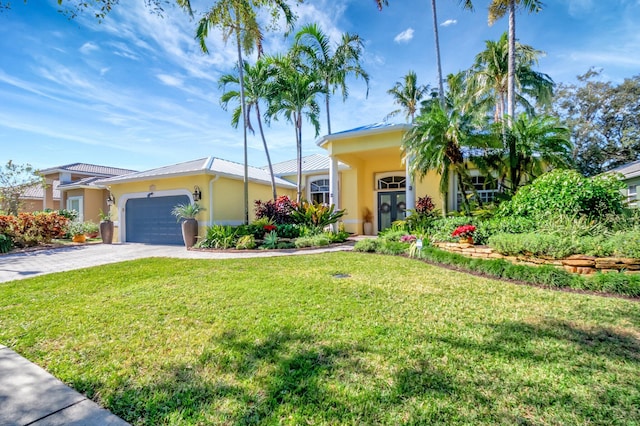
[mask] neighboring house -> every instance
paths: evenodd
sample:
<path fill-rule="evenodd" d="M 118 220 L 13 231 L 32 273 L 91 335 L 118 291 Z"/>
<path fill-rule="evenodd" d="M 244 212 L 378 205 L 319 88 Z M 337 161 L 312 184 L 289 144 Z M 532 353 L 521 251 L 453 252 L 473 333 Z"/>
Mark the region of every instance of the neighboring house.
<path fill-rule="evenodd" d="M 45 188 L 39 185 L 35 185 L 30 187 L 20 195 L 20 200 L 22 201 L 22 205 L 20 209 L 21 212 L 32 212 L 45 210 L 44 209 Z M 60 200 L 59 181 L 55 180 L 51 183 L 52 193 L 51 203 L 49 208 L 56 210 L 60 208 Z"/>
<path fill-rule="evenodd" d="M 111 209 L 112 217 L 115 223 L 114 241 L 156 244 L 182 244 L 180 224 L 171 213 L 175 206 L 196 201 L 207 209 L 198 215 L 201 236 L 205 234 L 207 225 L 220 224 L 238 225 L 243 223 L 244 213 L 244 165 L 214 157 L 210 157 L 101 180 L 96 183 L 107 188 L 114 196 L 115 202 Z M 258 199 L 267 200 L 272 199 L 270 174 L 262 168 L 248 167 L 250 218 L 255 218 L 253 202 Z M 287 180 L 276 178 L 278 195 L 294 196 L 296 186 Z"/>
<path fill-rule="evenodd" d="M 623 165 L 610 171 L 612 173 L 619 173 L 624 176 L 622 180 L 626 185 L 626 189 L 623 189 L 623 193 L 627 198 L 630 207 L 638 207 L 638 188 L 640 188 L 640 160 Z"/>
<path fill-rule="evenodd" d="M 107 200 L 109 196 L 108 190 L 104 187 L 96 184 L 97 180 L 135 172 L 134 170 L 82 163 L 74 163 L 61 166 L 40 170 L 40 174 L 45 178 L 47 185 L 43 192 L 41 209 L 63 209 L 74 210 L 78 212 L 78 220 L 99 222 L 99 215 L 101 210 L 106 212 L 108 208 Z M 55 182 L 59 182 L 56 187 Z"/>

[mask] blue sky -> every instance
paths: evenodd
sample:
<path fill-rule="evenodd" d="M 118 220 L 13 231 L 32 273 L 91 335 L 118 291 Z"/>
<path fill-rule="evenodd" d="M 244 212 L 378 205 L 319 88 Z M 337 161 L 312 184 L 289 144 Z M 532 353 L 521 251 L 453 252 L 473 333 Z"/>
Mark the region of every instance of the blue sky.
<path fill-rule="evenodd" d="M 13 1 L 11 10 L 0 13 L 0 162 L 29 163 L 40 169 L 75 162 L 83 162 L 143 170 L 212 155 L 242 163 L 242 133 L 230 126 L 230 113 L 220 108 L 218 77 L 233 70 L 236 58 L 233 44 L 226 45 L 217 32 L 208 39 L 209 55 L 202 54 L 194 39 L 195 22 L 169 3 L 162 17 L 150 13 L 142 0 L 123 0 L 102 23 L 86 13 L 71 21 L 59 12 L 55 0 Z M 339 95 L 332 100 L 332 128 L 334 132 L 382 121 L 395 107 L 387 91 L 410 70 L 415 70 L 421 83 L 436 86 L 436 70 L 430 2 L 426 0 L 390 0 L 390 6 L 379 13 L 373 0 L 309 0 L 297 7 L 298 25 L 315 21 L 336 41 L 342 32 L 358 33 L 366 42 L 363 66 L 371 76 L 368 98 L 363 80 L 350 80 L 350 97 L 343 104 Z M 640 0 L 547 0 L 540 14 L 517 16 L 517 39 L 546 52 L 537 69 L 550 75 L 557 82 L 572 82 L 591 67 L 603 68 L 603 79 L 617 82 L 640 73 Z M 486 8 L 488 1 L 475 1 L 475 13 L 460 10 L 457 0 L 438 0 L 438 12 L 443 68 L 445 74 L 468 68 L 486 40 L 496 40 L 507 28 L 506 18 L 488 27 Z M 281 119 L 265 130 L 274 163 L 295 158 L 295 138 L 292 126 Z M 267 164 L 260 139 L 250 135 L 249 164 L 261 166 Z M 290 45 L 279 33 L 271 33 L 266 39 L 266 53 L 281 52 Z M 303 131 L 303 154 L 319 152 L 312 127 L 306 125 Z M 193 4 L 202 11 L 211 2 L 196 0 Z M 323 115 L 321 135 L 327 132 Z"/>

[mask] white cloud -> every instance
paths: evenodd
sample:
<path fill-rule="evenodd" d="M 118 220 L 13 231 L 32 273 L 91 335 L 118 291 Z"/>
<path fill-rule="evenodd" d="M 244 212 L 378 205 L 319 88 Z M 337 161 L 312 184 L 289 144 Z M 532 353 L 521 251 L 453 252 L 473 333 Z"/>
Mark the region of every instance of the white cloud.
<path fill-rule="evenodd" d="M 408 28 L 408 29 L 398 34 L 393 40 L 397 43 L 407 43 L 411 40 L 413 39 L 414 31 L 412 28 Z"/>
<path fill-rule="evenodd" d="M 79 49 L 82 54 L 88 54 L 94 51 L 100 50 L 99 46 L 92 42 L 86 42 Z"/>
<path fill-rule="evenodd" d="M 440 26 L 444 27 L 448 27 L 448 26 L 457 24 L 457 20 L 453 19 L 448 19 L 440 24 Z"/>
<path fill-rule="evenodd" d="M 183 81 L 181 78 L 164 74 L 158 74 L 157 77 L 162 83 L 168 86 L 175 87 L 182 87 L 183 85 Z"/>

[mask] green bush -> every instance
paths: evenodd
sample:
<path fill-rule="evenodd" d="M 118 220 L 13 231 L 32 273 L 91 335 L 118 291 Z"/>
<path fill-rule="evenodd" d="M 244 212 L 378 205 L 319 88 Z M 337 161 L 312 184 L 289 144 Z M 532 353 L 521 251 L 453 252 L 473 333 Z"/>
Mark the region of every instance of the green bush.
<path fill-rule="evenodd" d="M 303 202 L 291 212 L 293 223 L 304 226 L 322 229 L 327 226 L 336 223 L 347 212 L 344 210 L 335 210 L 335 205 L 326 205 L 315 202 L 313 203 Z"/>
<path fill-rule="evenodd" d="M 377 252 L 383 254 L 396 255 L 403 254 L 409 252 L 410 244 L 402 242 L 382 239 L 376 251 Z"/>
<path fill-rule="evenodd" d="M 512 216 L 508 217 L 495 217 L 488 220 L 473 220 L 476 227 L 474 235 L 474 239 L 477 244 L 487 244 L 490 237 L 499 233 L 510 233 L 515 234 L 531 232 L 535 230 L 535 223 L 532 219 L 525 217 Z"/>
<path fill-rule="evenodd" d="M 514 215 L 519 216 L 539 217 L 544 216 L 550 211 L 556 214 L 579 215 L 598 218 L 613 214 L 619 214 L 623 212 L 624 204 L 624 197 L 620 191 L 624 186 L 617 176 L 610 174 L 600 175 L 588 178 L 573 170 L 555 170 L 544 174 L 536 179 L 529 185 L 522 187 L 510 201 L 502 203 L 498 210 L 498 216 L 505 217 Z"/>
<path fill-rule="evenodd" d="M 573 239 L 554 235 L 534 233 L 516 234 L 512 234 L 502 233 L 491 236 L 488 242 L 491 247 L 503 255 L 512 256 L 524 255 L 542 257 L 548 257 L 556 259 L 560 259 L 579 252 L 578 246 Z"/>
<path fill-rule="evenodd" d="M 367 238 L 357 242 L 354 246 L 354 251 L 361 252 L 376 252 L 380 244 L 380 240 L 372 238 Z"/>
<path fill-rule="evenodd" d="M 256 248 L 256 244 L 255 239 L 253 235 L 243 235 L 238 238 L 238 239 L 236 243 L 236 249 L 245 250 L 249 250 L 254 249 Z"/>
<path fill-rule="evenodd" d="M 440 218 L 433 221 L 427 231 L 429 234 L 431 241 L 438 242 L 452 242 L 458 239 L 451 236 L 452 233 L 457 227 L 469 224 L 476 225 L 477 221 L 470 217 L 461 216 L 463 217 L 452 217 Z"/>
<path fill-rule="evenodd" d="M 274 230 L 264 235 L 263 245 L 260 247 L 263 249 L 277 249 L 278 247 L 278 243 L 279 239 L 276 231 Z"/>
<path fill-rule="evenodd" d="M 611 273 L 598 273 L 584 279 L 584 288 L 595 291 L 600 291 L 621 294 L 634 297 L 640 297 L 640 275 L 630 275 L 622 273 Z"/>
<path fill-rule="evenodd" d="M 235 243 L 237 238 L 237 229 L 227 225 L 213 225 L 207 229 L 206 237 L 196 244 L 197 247 L 204 248 L 227 249 L 235 247 Z"/>
<path fill-rule="evenodd" d="M 4 234 L 0 234 L 0 253 L 7 253 L 12 250 L 13 244 L 12 239 L 8 236 Z"/>
<path fill-rule="evenodd" d="M 292 239 L 296 238 L 300 236 L 300 227 L 296 225 L 292 224 L 277 224 L 276 227 L 276 232 L 280 238 L 287 238 Z"/>
<path fill-rule="evenodd" d="M 317 235 L 299 237 L 295 241 L 295 247 L 301 248 L 306 247 L 315 247 L 326 246 L 330 245 L 332 241 L 331 237 L 329 233 L 315 234 Z"/>

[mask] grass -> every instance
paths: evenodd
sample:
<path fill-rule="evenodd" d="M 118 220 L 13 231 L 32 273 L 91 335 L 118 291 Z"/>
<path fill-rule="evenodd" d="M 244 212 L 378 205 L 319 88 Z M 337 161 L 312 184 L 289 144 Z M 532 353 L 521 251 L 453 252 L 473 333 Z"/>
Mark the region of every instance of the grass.
<path fill-rule="evenodd" d="M 559 292 L 489 280 L 435 267 L 406 258 L 355 253 L 330 254 L 224 261 L 147 259 L 33 278 L 0 285 L 0 341 L 133 424 L 488 424 L 640 424 L 640 303 L 633 301 Z"/>

